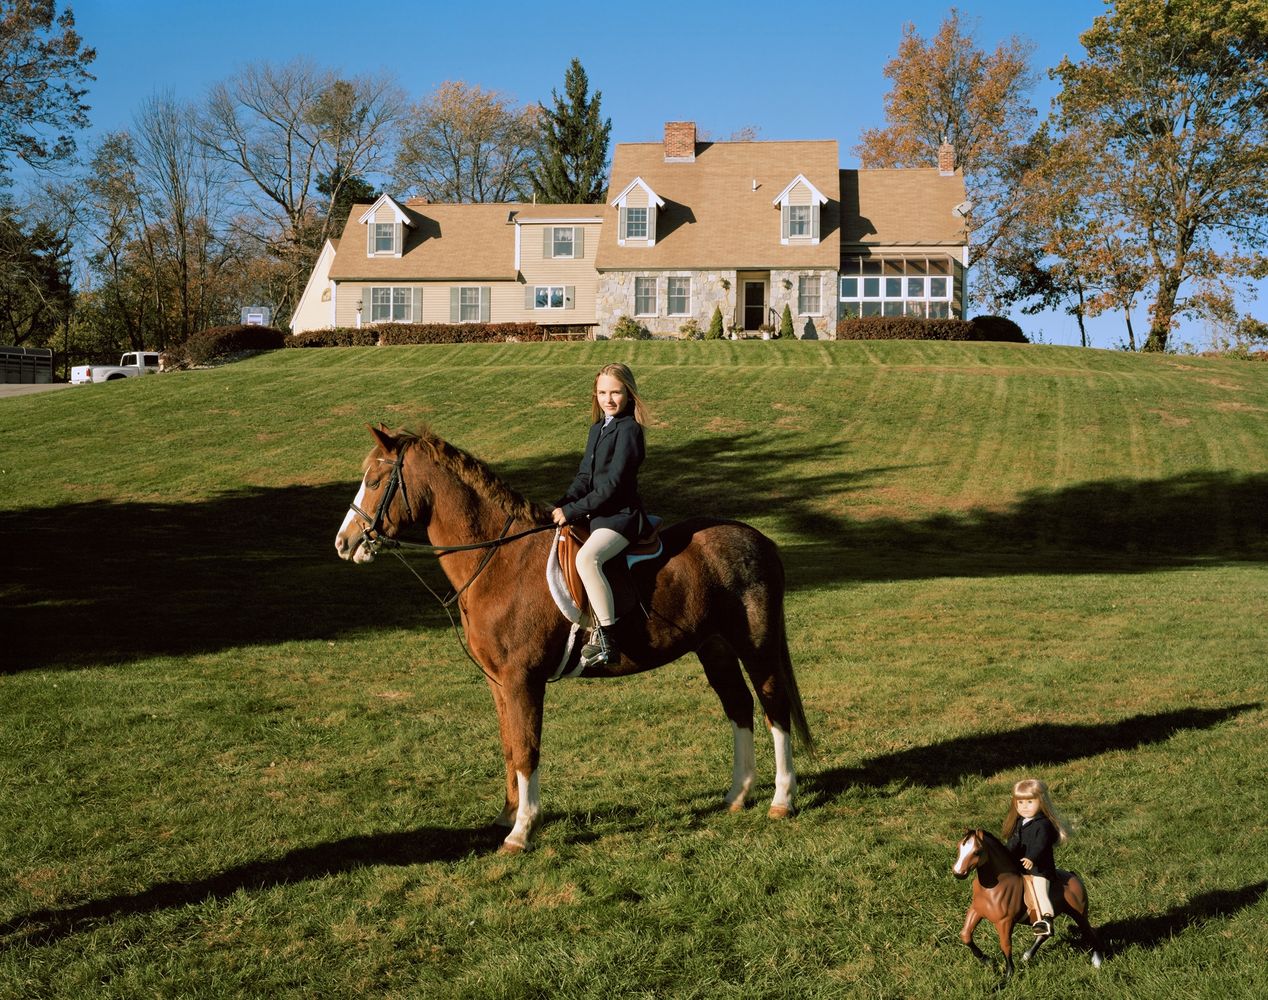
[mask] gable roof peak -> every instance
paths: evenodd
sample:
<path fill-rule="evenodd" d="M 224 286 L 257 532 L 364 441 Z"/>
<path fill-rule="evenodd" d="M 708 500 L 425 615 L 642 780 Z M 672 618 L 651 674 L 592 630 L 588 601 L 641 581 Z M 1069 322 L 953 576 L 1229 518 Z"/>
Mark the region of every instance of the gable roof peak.
<path fill-rule="evenodd" d="M 376 215 L 381 206 L 385 205 L 389 206 L 393 213 L 395 222 L 402 223 L 407 226 L 413 227 L 414 223 L 409 215 L 395 199 L 385 193 L 378 198 L 357 220 L 360 224 L 368 224 L 374 221 Z"/>
<path fill-rule="evenodd" d="M 803 174 L 799 173 L 772 201 L 772 205 L 782 205 L 788 200 L 792 191 L 799 184 L 803 184 L 811 191 L 813 199 L 822 205 L 828 203 L 828 198 Z"/>

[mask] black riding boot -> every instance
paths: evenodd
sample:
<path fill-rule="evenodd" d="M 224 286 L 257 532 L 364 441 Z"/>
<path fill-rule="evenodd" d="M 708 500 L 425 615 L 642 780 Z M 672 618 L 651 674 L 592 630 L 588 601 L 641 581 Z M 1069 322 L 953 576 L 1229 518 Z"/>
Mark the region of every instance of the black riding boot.
<path fill-rule="evenodd" d="M 595 626 L 588 641 L 581 651 L 580 662 L 583 667 L 605 665 L 617 662 L 620 656 L 613 633 L 615 623 L 608 626 Z"/>

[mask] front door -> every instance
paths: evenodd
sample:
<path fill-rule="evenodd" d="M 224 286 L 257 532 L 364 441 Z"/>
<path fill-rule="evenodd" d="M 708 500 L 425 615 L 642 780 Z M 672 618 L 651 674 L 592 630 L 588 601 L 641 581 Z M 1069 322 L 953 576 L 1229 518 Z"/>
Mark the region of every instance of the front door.
<path fill-rule="evenodd" d="M 765 299 L 765 281 L 745 281 L 743 327 L 744 331 L 756 331 L 764 323 L 766 310 Z"/>

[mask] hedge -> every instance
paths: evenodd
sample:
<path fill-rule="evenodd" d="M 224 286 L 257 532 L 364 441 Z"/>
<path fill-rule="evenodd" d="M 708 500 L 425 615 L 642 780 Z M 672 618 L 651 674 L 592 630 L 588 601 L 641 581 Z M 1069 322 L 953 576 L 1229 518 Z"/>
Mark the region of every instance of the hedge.
<path fill-rule="evenodd" d="M 984 341 L 1028 343 L 1028 340 L 1017 325 L 1004 317 L 982 316 L 970 321 L 954 319 L 924 319 L 916 317 L 874 317 L 844 318 L 837 323 L 836 336 L 838 340 L 930 340 L 953 341 Z"/>
<path fill-rule="evenodd" d="M 538 341 L 545 339 L 546 331 L 535 322 L 514 323 L 414 324 L 383 324 L 376 328 L 380 345 L 479 343 L 504 342 L 509 340 Z"/>
<path fill-rule="evenodd" d="M 287 336 L 283 331 L 270 327 L 247 325 L 228 326 L 208 328 L 191 335 L 177 347 L 168 351 L 178 362 L 191 365 L 200 365 L 227 358 L 240 353 L 277 349 L 285 346 Z"/>
<path fill-rule="evenodd" d="M 378 341 L 378 331 L 372 328 L 338 327 L 307 331 L 287 338 L 286 348 L 303 348 L 345 346 L 376 346 Z"/>

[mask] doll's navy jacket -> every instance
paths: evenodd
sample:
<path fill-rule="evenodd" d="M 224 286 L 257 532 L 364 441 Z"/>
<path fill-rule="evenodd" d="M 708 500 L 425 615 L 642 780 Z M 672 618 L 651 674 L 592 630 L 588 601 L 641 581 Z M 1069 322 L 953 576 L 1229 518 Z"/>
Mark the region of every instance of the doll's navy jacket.
<path fill-rule="evenodd" d="M 638 470 L 644 458 L 643 429 L 631 413 L 626 412 L 617 416 L 605 426 L 601 420 L 591 426 L 577 476 L 557 505 L 571 522 L 588 516 L 591 528 L 610 528 L 633 542 L 646 533 L 647 523 L 638 490 Z"/>
<path fill-rule="evenodd" d="M 1053 879 L 1057 878 L 1053 850 L 1058 841 L 1058 834 L 1053 824 L 1041 813 L 1026 824 L 1019 820 L 1008 841 L 1007 847 L 1019 861 L 1023 858 L 1029 857 L 1033 864 L 1033 868 L 1023 873 Z"/>

